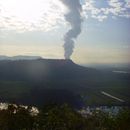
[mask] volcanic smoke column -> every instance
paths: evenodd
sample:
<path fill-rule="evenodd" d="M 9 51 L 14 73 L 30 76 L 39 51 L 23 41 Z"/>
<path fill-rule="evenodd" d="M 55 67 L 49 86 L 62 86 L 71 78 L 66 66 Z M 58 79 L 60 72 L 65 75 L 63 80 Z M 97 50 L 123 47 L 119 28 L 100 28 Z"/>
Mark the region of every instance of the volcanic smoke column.
<path fill-rule="evenodd" d="M 70 59 L 71 54 L 72 55 L 74 47 L 74 42 L 76 41 L 74 41 L 78 36 L 81 32 L 81 25 L 82 21 L 81 14 L 82 8 L 80 3 L 79 0 L 61 0 L 64 5 L 68 8 L 68 13 L 64 15 L 67 22 L 71 25 L 71 29 L 65 34 L 64 38 L 64 42 L 65 42 L 63 46 L 64 47 L 65 55 L 64 53 L 65 59 Z"/>

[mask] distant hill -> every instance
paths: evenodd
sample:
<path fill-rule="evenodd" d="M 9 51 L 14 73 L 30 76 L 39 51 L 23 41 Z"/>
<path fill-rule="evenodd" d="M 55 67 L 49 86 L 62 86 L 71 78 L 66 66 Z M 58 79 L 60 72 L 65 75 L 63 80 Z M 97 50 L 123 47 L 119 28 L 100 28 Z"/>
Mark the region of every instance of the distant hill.
<path fill-rule="evenodd" d="M 103 70 L 103 71 L 95 69 L 84 67 L 74 63 L 72 60 L 56 59 L 40 59 L 42 58 L 34 59 L 30 59 L 32 58 L 26 59 L 18 58 L 14 58 L 20 60 L 1 60 L 0 63 L 0 101 L 9 101 L 13 102 L 14 101 L 23 103 L 39 105 L 46 101 L 53 102 L 70 102 L 74 102 L 75 105 L 80 104 L 81 98 L 83 102 L 88 105 L 108 105 L 112 104 L 117 105 L 122 105 L 122 103 L 104 95 L 100 92 L 104 91 L 120 98 L 124 100 L 126 104 L 130 104 L 130 97 L 129 93 L 130 89 L 129 85 L 130 83 L 130 74 L 112 73 L 114 72 L 108 71 Z"/>
<path fill-rule="evenodd" d="M 9 57 L 10 56 L 0 55 L 0 61 L 3 60 L 31 60 L 38 59 L 42 59 L 42 57 L 38 56 L 26 56 L 22 55 Z"/>

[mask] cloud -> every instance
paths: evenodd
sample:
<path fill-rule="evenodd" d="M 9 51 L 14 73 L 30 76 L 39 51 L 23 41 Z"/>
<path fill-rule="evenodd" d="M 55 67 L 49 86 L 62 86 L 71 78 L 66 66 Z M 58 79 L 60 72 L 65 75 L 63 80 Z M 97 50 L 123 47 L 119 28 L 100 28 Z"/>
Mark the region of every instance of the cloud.
<path fill-rule="evenodd" d="M 102 21 L 106 19 L 111 16 L 112 19 L 115 15 L 117 17 L 130 18 L 130 3 L 128 2 L 117 0 L 107 0 L 106 3 L 107 1 L 107 5 L 108 6 L 104 7 L 103 3 L 101 7 L 100 5 L 100 8 L 96 7 L 96 6 L 99 2 L 100 1 L 92 0 L 85 0 L 85 4 L 83 6 L 84 14 L 87 16 L 84 16 L 88 18 L 88 16 L 91 18 L 97 19 L 98 21 Z"/>
<path fill-rule="evenodd" d="M 63 13 L 65 9 L 64 5 L 58 0 L 27 0 L 29 1 L 23 0 L 22 1 L 16 0 L 12 0 L 10 3 L 10 0 L 1 0 L 0 3 L 0 28 L 7 30 L 16 30 L 20 32 L 30 31 L 41 30 L 45 32 L 53 29 L 57 27 L 56 26 L 64 22 L 64 18 Z"/>
<path fill-rule="evenodd" d="M 105 20 L 106 18 L 107 20 L 107 16 L 105 15 L 101 15 L 95 16 L 97 15 L 92 15 L 92 18 L 94 18 L 101 22 Z"/>
<path fill-rule="evenodd" d="M 52 30 L 57 28 L 61 26 L 65 26 L 66 22 L 64 18 L 64 14 L 66 13 L 66 7 L 62 4 L 60 0 L 11 0 L 0 0 L 0 30 L 14 30 L 21 33 L 27 31 L 37 31 L 39 30 L 44 32 Z M 83 8 L 83 14 L 82 14 L 85 19 L 91 18 L 99 21 L 102 22 L 108 18 L 112 18 L 116 19 L 119 17 L 130 19 L 130 2 L 129 0 L 123 1 L 125 0 L 106 0 L 105 3 L 107 5 L 101 4 L 105 2 L 103 2 L 95 0 L 83 0 L 82 4 Z M 100 2 L 100 7 L 96 5 L 99 5 Z"/>

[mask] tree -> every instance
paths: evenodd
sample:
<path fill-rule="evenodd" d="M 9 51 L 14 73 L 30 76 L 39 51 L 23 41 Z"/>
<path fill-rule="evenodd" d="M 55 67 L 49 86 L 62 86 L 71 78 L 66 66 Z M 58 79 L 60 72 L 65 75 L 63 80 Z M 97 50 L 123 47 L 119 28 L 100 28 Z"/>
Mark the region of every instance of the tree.
<path fill-rule="evenodd" d="M 38 123 L 39 125 L 39 129 L 42 130 L 76 130 L 81 129 L 79 130 L 84 130 L 85 122 L 83 118 L 82 118 L 80 114 L 79 114 L 74 110 L 66 104 L 65 104 L 61 106 L 55 105 L 47 106 L 41 111 L 40 112 L 38 116 L 39 121 Z"/>
<path fill-rule="evenodd" d="M 31 116 L 29 107 L 27 110 L 25 107 L 13 105 L 9 105 L 7 110 L 1 110 L 0 113 L 0 130 L 32 130 L 33 128 L 34 122 L 34 118 L 35 117 Z"/>
<path fill-rule="evenodd" d="M 130 109 L 128 108 L 124 108 L 126 109 L 121 110 L 118 114 L 116 118 L 117 129 L 120 130 L 130 130 Z"/>

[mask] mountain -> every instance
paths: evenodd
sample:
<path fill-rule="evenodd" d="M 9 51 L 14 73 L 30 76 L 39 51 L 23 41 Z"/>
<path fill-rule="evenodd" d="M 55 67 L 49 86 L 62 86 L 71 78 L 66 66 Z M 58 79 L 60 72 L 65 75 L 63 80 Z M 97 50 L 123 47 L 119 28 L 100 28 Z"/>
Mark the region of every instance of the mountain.
<path fill-rule="evenodd" d="M 0 55 L 0 61 L 3 60 L 29 60 L 42 59 L 42 57 L 38 56 L 26 56 L 22 55 L 16 56 L 11 57 L 3 55 Z"/>
<path fill-rule="evenodd" d="M 1 60 L 0 63 L 0 101 L 17 102 L 27 104 L 38 105 L 42 105 L 46 102 L 50 102 L 59 103 L 66 102 L 72 104 L 76 106 L 80 106 L 83 102 L 88 105 L 124 105 L 124 103 L 115 100 L 102 94 L 102 91 L 106 92 L 116 97 L 121 98 L 125 101 L 125 105 L 130 103 L 130 97 L 129 93 L 130 87 L 129 88 L 130 80 L 130 74 L 126 73 L 120 74 L 122 73 L 114 73 L 111 71 L 100 70 L 84 67 L 74 63 L 72 60 L 56 59 L 44 59 L 38 58 L 40 59 L 24 60 Z"/>
<path fill-rule="evenodd" d="M 4 55 L 0 55 L 0 60 L 9 60 L 11 58 L 9 57 Z"/>
<path fill-rule="evenodd" d="M 13 80 L 37 82 L 41 82 L 40 83 L 46 80 L 63 80 L 78 79 L 84 77 L 90 79 L 92 75 L 93 80 L 94 78 L 94 77 L 98 78 L 98 75 L 100 72 L 94 69 L 83 67 L 74 63 L 72 60 L 68 60 L 58 59 L 60 60 L 54 59 L 39 59 L 35 60 L 4 60 L 0 62 L 0 79 L 5 80 Z"/>

